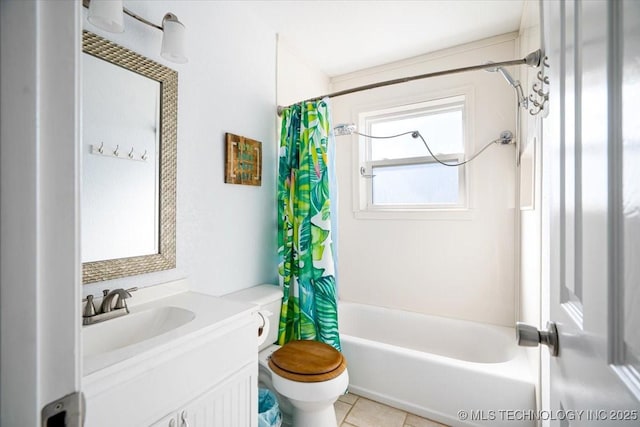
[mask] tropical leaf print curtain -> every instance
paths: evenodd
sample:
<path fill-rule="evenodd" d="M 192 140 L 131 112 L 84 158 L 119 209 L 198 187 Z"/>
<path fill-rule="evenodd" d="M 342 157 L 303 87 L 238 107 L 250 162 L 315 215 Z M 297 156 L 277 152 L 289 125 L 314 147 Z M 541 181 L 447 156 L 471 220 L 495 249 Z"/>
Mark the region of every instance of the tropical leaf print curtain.
<path fill-rule="evenodd" d="M 283 113 L 279 160 L 278 195 L 278 235 L 279 275 L 284 294 L 280 320 L 278 342 L 282 345 L 293 339 L 315 340 L 327 343 L 340 350 L 337 316 L 336 276 L 333 255 L 328 157 L 327 153 L 331 136 L 330 116 L 327 99 L 315 102 L 307 102 L 288 107 Z"/>

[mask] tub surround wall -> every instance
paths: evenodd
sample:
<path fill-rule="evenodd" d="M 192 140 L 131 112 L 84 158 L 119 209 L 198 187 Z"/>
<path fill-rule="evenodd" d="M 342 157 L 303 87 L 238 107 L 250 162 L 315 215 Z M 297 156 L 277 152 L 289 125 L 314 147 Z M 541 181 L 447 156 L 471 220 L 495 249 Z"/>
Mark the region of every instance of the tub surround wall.
<path fill-rule="evenodd" d="M 339 250 L 340 298 L 344 300 L 513 327 L 515 312 L 515 256 L 515 156 L 514 147 L 493 146 L 469 166 L 471 218 L 460 220 L 424 220 L 356 219 L 352 210 L 353 202 L 352 181 L 357 178 L 352 157 L 352 145 L 358 141 L 355 137 L 337 137 L 337 168 L 339 191 Z M 515 131 L 515 92 L 498 73 L 479 71 L 417 81 L 343 96 L 333 100 L 333 118 L 335 123 L 358 121 L 355 111 L 394 99 L 407 104 L 423 94 L 440 92 L 456 88 L 473 87 L 473 117 L 471 137 L 476 150 L 505 130 Z M 418 74 L 493 61 L 514 59 L 517 33 L 511 33 L 446 50 L 338 77 L 332 78 L 332 91 Z"/>
<path fill-rule="evenodd" d="M 276 207 L 274 194 L 275 182 L 275 102 L 276 36 L 274 31 L 263 26 L 244 2 L 167 1 L 160 2 L 124 1 L 126 7 L 155 23 L 160 23 L 164 14 L 169 11 L 177 15 L 187 28 L 186 41 L 188 64 L 169 63 L 159 55 L 162 33 L 125 15 L 125 32 L 120 34 L 106 33 L 86 21 L 87 10 L 83 10 L 83 27 L 106 38 L 177 70 L 179 74 L 178 127 L 177 269 L 92 284 L 83 286 L 83 294 L 99 294 L 102 288 L 149 286 L 189 276 L 192 289 L 214 295 L 220 295 L 260 283 L 273 283 L 276 279 Z M 243 135 L 263 142 L 262 183 L 260 187 L 224 184 L 224 132 Z"/>

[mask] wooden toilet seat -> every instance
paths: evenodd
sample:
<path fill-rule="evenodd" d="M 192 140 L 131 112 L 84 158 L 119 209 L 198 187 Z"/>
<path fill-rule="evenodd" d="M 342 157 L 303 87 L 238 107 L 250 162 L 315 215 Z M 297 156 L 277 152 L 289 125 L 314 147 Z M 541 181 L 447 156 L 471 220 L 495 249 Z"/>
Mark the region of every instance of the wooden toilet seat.
<path fill-rule="evenodd" d="M 293 381 L 302 382 L 318 382 L 327 381 L 337 377 L 345 371 L 346 367 L 346 360 L 342 354 L 330 345 L 316 341 L 302 340 L 289 342 L 274 352 L 269 360 L 269 367 L 277 374 L 282 377 Z"/>

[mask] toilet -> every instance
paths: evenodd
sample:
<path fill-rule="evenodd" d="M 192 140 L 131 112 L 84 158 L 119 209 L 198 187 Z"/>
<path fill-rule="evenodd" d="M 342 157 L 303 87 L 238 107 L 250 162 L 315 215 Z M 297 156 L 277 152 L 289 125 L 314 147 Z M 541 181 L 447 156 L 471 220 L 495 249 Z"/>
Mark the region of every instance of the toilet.
<path fill-rule="evenodd" d="M 268 388 L 276 394 L 283 417 L 283 426 L 298 427 L 337 427 L 336 417 L 333 405 L 340 395 L 345 394 L 349 381 L 345 357 L 330 345 L 315 341 L 292 341 L 283 346 L 273 344 L 277 340 L 279 319 L 283 293 L 280 287 L 272 285 L 259 285 L 224 296 L 226 298 L 256 304 L 259 308 L 258 319 L 262 334 L 259 340 L 259 374 L 258 381 L 259 387 Z"/>

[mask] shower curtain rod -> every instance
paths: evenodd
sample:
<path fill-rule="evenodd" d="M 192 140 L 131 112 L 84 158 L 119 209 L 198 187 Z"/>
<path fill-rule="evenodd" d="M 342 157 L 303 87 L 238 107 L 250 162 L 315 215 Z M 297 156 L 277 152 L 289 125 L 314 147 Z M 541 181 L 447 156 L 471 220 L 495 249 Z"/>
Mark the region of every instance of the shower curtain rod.
<path fill-rule="evenodd" d="M 317 101 L 327 97 L 331 98 L 376 88 L 428 78 L 458 73 L 472 71 L 481 70 L 489 68 L 497 68 L 502 66 L 519 65 L 525 64 L 535 68 L 540 65 L 542 54 L 541 50 L 537 50 L 520 59 L 491 63 L 452 69 L 434 72 L 413 76 L 395 79 L 361 86 L 343 90 L 328 94 L 308 99 L 300 102 L 308 102 Z M 284 109 L 289 107 L 277 106 L 277 116 L 281 116 Z"/>

